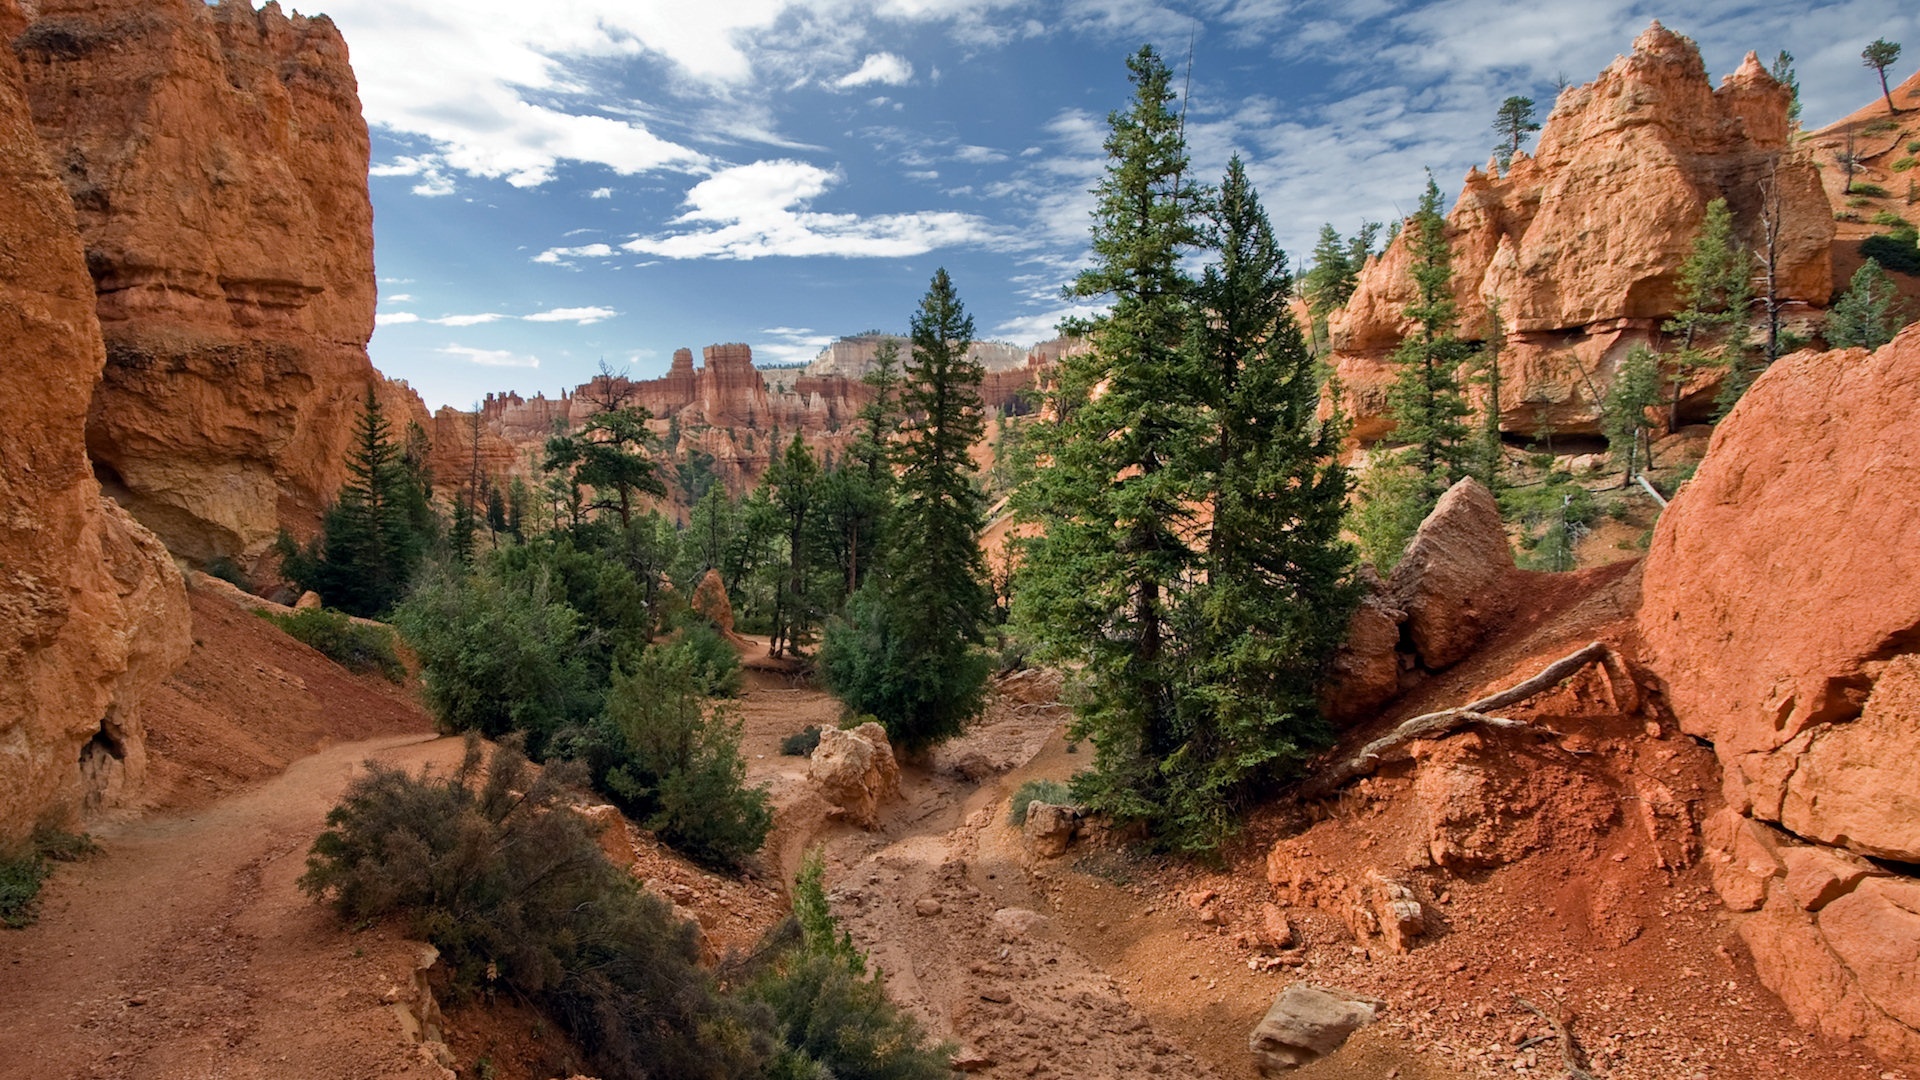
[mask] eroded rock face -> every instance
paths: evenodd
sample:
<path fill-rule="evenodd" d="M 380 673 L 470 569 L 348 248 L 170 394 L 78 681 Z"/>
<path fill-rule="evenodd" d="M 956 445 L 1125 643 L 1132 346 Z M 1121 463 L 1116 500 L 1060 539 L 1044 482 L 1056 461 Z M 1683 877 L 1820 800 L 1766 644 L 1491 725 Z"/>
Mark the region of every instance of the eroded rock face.
<path fill-rule="evenodd" d="M 1661 518 L 1647 561 L 1639 625 L 1647 660 L 1664 680 L 1669 702 L 1683 730 L 1711 741 L 1723 767 L 1729 819 L 1706 831 L 1716 884 L 1730 908 L 1760 912 L 1742 927 L 1763 977 L 1801 1021 L 1834 1034 L 1865 1038 L 1883 1055 L 1920 1062 L 1920 1026 L 1893 1006 L 1902 984 L 1859 926 L 1892 927 L 1913 891 L 1861 869 L 1864 855 L 1908 863 L 1920 860 L 1920 802 L 1912 764 L 1920 750 L 1920 548 L 1914 544 L 1913 510 L 1920 493 L 1920 328 L 1912 328 L 1874 354 L 1854 350 L 1790 355 L 1764 374 L 1716 433 L 1698 475 Z"/>
<path fill-rule="evenodd" d="M 182 578 L 157 540 L 101 495 L 87 462 L 83 435 L 88 406 L 103 363 L 102 341 L 72 208 L 33 132 L 18 68 L 10 53 L 0 52 L 0 841 L 21 837 L 43 819 L 71 827 L 86 809 L 111 804 L 140 780 L 145 767 L 144 734 L 138 715 L 139 700 L 184 659 L 191 642 Z M 15 0 L 0 0 L 0 38 L 19 31 L 25 19 Z"/>
<path fill-rule="evenodd" d="M 108 361 L 87 427 L 88 446 L 105 486 L 178 554 L 198 561 L 259 556 L 282 524 L 305 535 L 345 478 L 344 454 L 366 387 L 377 380 L 365 353 L 375 306 L 370 202 L 366 184 L 369 144 L 344 41 L 329 19 L 285 16 L 276 2 L 256 12 L 243 0 L 208 6 L 198 0 L 39 0 L 32 22 L 9 36 L 23 71 L 35 126 L 73 203 L 94 285 Z M 383 392 L 411 411 L 410 392 L 392 386 Z"/>
<path fill-rule="evenodd" d="M 734 626 L 734 616 L 723 580 L 716 569 L 709 569 L 695 589 L 691 603 L 693 611 L 709 621 L 713 626 L 724 634 L 732 633 Z"/>
<path fill-rule="evenodd" d="M 1678 308 L 1679 272 L 1712 198 L 1726 197 L 1745 241 L 1758 244 L 1764 188 L 1779 194 L 1778 291 L 1802 310 L 1830 299 L 1833 220 L 1815 168 L 1788 152 L 1787 91 L 1767 74 L 1753 55 L 1715 91 L 1694 44 L 1655 23 L 1593 83 L 1563 91 L 1542 131 L 1535 157 L 1518 156 L 1503 176 L 1496 165 L 1470 172 L 1448 222 L 1462 337 L 1482 341 L 1489 333 L 1488 310 L 1497 301 L 1506 333 L 1502 354 L 1502 430 L 1520 433 L 1598 434 L 1599 403 L 1627 350 L 1655 336 L 1661 321 Z M 1404 312 L 1413 298 L 1410 245 L 1402 238 L 1366 268 L 1346 309 L 1329 326 L 1358 437 L 1369 441 L 1390 431 L 1383 388 L 1393 379 L 1385 358 L 1412 326 Z M 1701 385 L 1682 406 L 1709 407 L 1713 388 Z"/>
<path fill-rule="evenodd" d="M 1432 671 L 1445 668 L 1465 657 L 1497 623 L 1511 613 L 1514 600 L 1509 589 L 1516 568 L 1495 499 L 1480 482 L 1465 477 L 1448 490 L 1420 526 L 1388 583 L 1387 592 L 1395 607 L 1405 613 L 1405 629 L 1421 665 Z"/>

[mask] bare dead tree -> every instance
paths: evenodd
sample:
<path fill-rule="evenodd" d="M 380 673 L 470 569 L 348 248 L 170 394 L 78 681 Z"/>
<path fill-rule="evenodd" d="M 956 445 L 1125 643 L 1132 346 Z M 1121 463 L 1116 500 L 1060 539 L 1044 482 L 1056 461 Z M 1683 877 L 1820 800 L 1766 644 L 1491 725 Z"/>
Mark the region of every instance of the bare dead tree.
<path fill-rule="evenodd" d="M 1778 280 L 1778 261 L 1780 236 L 1784 206 L 1779 184 L 1778 169 L 1779 158 L 1777 154 L 1769 158 L 1767 175 L 1760 181 L 1760 220 L 1762 228 L 1762 243 L 1754 256 L 1760 264 L 1764 288 L 1763 295 L 1756 299 L 1766 313 L 1766 360 L 1770 366 L 1781 353 L 1781 310 L 1783 305 L 1779 295 Z"/>

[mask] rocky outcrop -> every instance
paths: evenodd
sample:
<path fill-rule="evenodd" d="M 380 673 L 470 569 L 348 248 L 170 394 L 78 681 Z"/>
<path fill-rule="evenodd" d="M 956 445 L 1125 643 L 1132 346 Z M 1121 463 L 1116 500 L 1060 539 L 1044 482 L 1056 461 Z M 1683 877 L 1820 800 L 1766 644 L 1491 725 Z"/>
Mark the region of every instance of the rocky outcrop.
<path fill-rule="evenodd" d="M 1466 656 L 1515 605 L 1510 585 L 1516 569 L 1497 503 L 1491 493 L 1475 479 L 1465 477 L 1447 491 L 1418 528 L 1388 584 L 1388 592 L 1396 607 L 1405 613 L 1404 631 L 1421 666 L 1431 670 L 1445 669 Z"/>
<path fill-rule="evenodd" d="M 104 352 L 73 208 L 33 133 L 18 68 L 11 55 L 0 51 L 0 842 L 15 841 L 43 820 L 71 828 L 84 811 L 113 803 L 140 780 L 145 766 L 144 736 L 138 713 L 141 699 L 184 658 L 191 644 L 186 601 L 180 575 L 157 540 L 101 495 L 86 458 L 84 435 L 88 405 L 102 368 Z M 0 0 L 0 38 L 19 32 L 25 18 L 14 0 Z"/>
<path fill-rule="evenodd" d="M 1249 1037 L 1249 1045 L 1257 1070 L 1264 1076 L 1279 1075 L 1321 1059 L 1341 1047 L 1353 1032 L 1373 1021 L 1385 1006 L 1385 1002 L 1298 981 L 1281 992 Z"/>
<path fill-rule="evenodd" d="M 1563 91 L 1545 124 L 1535 156 L 1518 155 L 1504 175 L 1496 164 L 1470 172 L 1447 222 L 1462 337 L 1484 341 L 1489 331 L 1488 311 L 1497 303 L 1505 331 L 1501 352 L 1503 430 L 1515 433 L 1599 434 L 1598 408 L 1617 366 L 1632 346 L 1656 339 L 1661 322 L 1678 308 L 1679 272 L 1712 198 L 1725 197 L 1748 245 L 1760 246 L 1765 195 L 1777 194 L 1779 292 L 1800 313 L 1830 298 L 1832 215 L 1814 165 L 1789 149 L 1786 112 L 1790 95 L 1751 56 L 1715 90 L 1693 43 L 1655 23 L 1593 83 Z M 1346 309 L 1331 319 L 1330 332 L 1357 437 L 1371 441 L 1391 431 L 1384 393 L 1393 375 L 1385 358 L 1412 326 L 1404 312 L 1413 299 L 1411 246 L 1403 236 L 1367 266 Z M 1712 387 L 1701 385 L 1683 403 L 1694 412 L 1711 405 Z"/>
<path fill-rule="evenodd" d="M 694 612 L 704 618 L 723 634 L 732 634 L 735 625 L 734 616 L 724 582 L 717 569 L 709 569 L 697 585 L 692 597 L 691 606 Z"/>
<path fill-rule="evenodd" d="M 281 526 L 306 534 L 345 478 L 344 455 L 367 385 L 379 382 L 365 354 L 375 306 L 367 134 L 344 41 L 329 19 L 288 16 L 273 2 L 256 12 L 245 0 L 208 5 L 197 0 L 38 0 L 31 23 L 8 37 L 23 69 L 35 126 L 72 200 L 97 298 L 108 363 L 87 424 L 88 447 L 103 485 L 180 555 L 198 561 L 259 556 Z M 404 386 L 382 386 L 390 405 L 416 408 Z"/>
<path fill-rule="evenodd" d="M 877 723 L 869 722 L 851 730 L 823 729 L 809 763 L 808 776 L 834 808 L 830 815 L 869 830 L 878 827 L 878 806 L 900 794 L 900 771 L 884 729 Z"/>
<path fill-rule="evenodd" d="M 1920 497 L 1920 328 L 1911 328 L 1877 352 L 1801 353 L 1785 358 L 1764 374 L 1716 433 L 1698 474 L 1662 517 L 1647 559 L 1639 624 L 1648 661 L 1665 681 L 1669 702 L 1683 730 L 1712 742 L 1723 766 L 1728 816 L 1709 832 L 1720 892 L 1731 908 L 1759 911 L 1741 927 L 1763 976 L 1802 1021 L 1837 1035 L 1863 1037 L 1888 1057 L 1920 1062 L 1920 1018 L 1910 1015 L 1912 964 L 1900 970 L 1894 940 L 1880 937 L 1920 918 L 1915 882 L 1858 857 L 1868 856 L 1908 867 L 1920 860 L 1920 806 L 1911 765 L 1920 748 L 1920 551 L 1914 543 L 1912 509 Z"/>

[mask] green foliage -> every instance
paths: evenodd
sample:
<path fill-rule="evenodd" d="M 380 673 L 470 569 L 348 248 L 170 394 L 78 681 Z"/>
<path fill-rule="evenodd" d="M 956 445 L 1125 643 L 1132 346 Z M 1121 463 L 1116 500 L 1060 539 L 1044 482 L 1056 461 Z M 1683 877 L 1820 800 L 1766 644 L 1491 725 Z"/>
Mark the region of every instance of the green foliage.
<path fill-rule="evenodd" d="M 1875 213 L 1870 220 L 1872 224 L 1896 228 L 1906 224 L 1905 219 L 1891 211 L 1882 210 Z"/>
<path fill-rule="evenodd" d="M 899 464 L 896 503 L 890 516 L 891 541 L 882 578 L 870 580 L 849 603 L 844 617 L 831 625 L 821 659 L 821 674 L 852 711 L 875 715 L 893 741 L 911 755 L 954 735 L 982 707 L 989 660 L 980 650 L 992 605 L 978 539 L 984 527 L 983 497 L 975 484 L 971 447 L 984 433 L 984 416 L 978 390 L 985 371 L 967 355 L 975 330 L 945 269 L 937 270 L 911 322 L 912 349 L 901 399 L 902 412 L 913 419 L 894 455 Z"/>
<path fill-rule="evenodd" d="M 763 477 L 760 491 L 764 496 L 762 516 L 771 533 L 785 539 L 783 565 L 771 567 L 777 575 L 774 583 L 770 655 L 800 654 L 809 643 L 822 612 L 813 588 L 815 572 L 814 547 L 817 536 L 816 502 L 820 492 L 821 468 L 797 432 L 783 454 L 774 458 Z"/>
<path fill-rule="evenodd" d="M 1892 172 L 1904 172 L 1912 169 L 1920 163 L 1920 159 L 1913 156 L 1907 156 L 1895 160 L 1889 166 Z"/>
<path fill-rule="evenodd" d="M 1868 258 L 1853 276 L 1846 292 L 1830 309 L 1825 335 L 1830 346 L 1837 348 L 1858 347 L 1873 350 L 1891 341 L 1904 321 L 1896 307 L 1898 293 L 1893 281 L 1878 262 Z"/>
<path fill-rule="evenodd" d="M 1381 575 L 1390 574 L 1403 555 L 1405 548 L 1432 507 L 1424 485 L 1415 471 L 1405 463 L 1401 455 L 1386 451 L 1376 451 L 1373 463 L 1361 475 L 1356 487 L 1356 498 L 1348 516 L 1347 527 L 1355 536 L 1362 558 L 1373 565 Z"/>
<path fill-rule="evenodd" d="M 381 402 L 369 386 L 347 463 L 350 478 L 324 516 L 321 535 L 301 550 L 283 532 L 278 543 L 283 574 L 302 588 L 318 592 L 329 605 L 353 615 L 377 617 L 399 602 L 423 558 L 435 530 L 424 467 L 424 446 L 411 437 L 405 449 L 394 444 Z"/>
<path fill-rule="evenodd" d="M 677 849 L 698 860 L 721 866 L 737 865 L 760 848 L 773 821 L 765 789 L 745 786 L 745 763 L 739 752 L 740 723 L 727 705 L 709 703 L 696 651 L 684 640 L 650 646 L 630 662 L 615 667 L 603 717 L 559 744 L 586 763 L 593 781 L 624 810 Z"/>
<path fill-rule="evenodd" d="M 609 402 L 575 434 L 553 436 L 548 440 L 544 468 L 563 471 L 573 485 L 593 488 L 599 496 L 586 508 L 617 511 L 623 529 L 631 523 L 637 498 L 644 495 L 663 496 L 667 493 L 650 454 L 656 440 L 646 423 L 651 416 L 645 408 Z M 612 385 L 613 377 L 603 370 L 601 379 Z"/>
<path fill-rule="evenodd" d="M 888 1000 L 880 977 L 868 975 L 864 957 L 832 919 L 824 893 L 822 857 L 816 849 L 805 858 L 794 889 L 794 917 L 783 929 L 784 947 L 768 950 L 772 955 L 744 993 L 771 1010 L 782 1050 L 769 1065 L 766 1075 L 773 1080 L 945 1080 L 952 1075 L 951 1046 L 928 1047 L 920 1024 Z"/>
<path fill-rule="evenodd" d="M 1863 257 L 1877 263 L 1886 270 L 1912 275 L 1920 273 L 1920 247 L 1911 235 L 1902 236 L 1884 234 L 1866 238 L 1860 244 L 1860 251 Z"/>
<path fill-rule="evenodd" d="M 1597 513 L 1596 505 L 1590 493 L 1563 472 L 1553 471 L 1540 483 L 1513 487 L 1503 494 L 1501 505 L 1505 520 L 1519 524 L 1524 531 L 1518 562 L 1523 568 L 1543 571 L 1564 572 L 1575 568 L 1574 548 Z"/>
<path fill-rule="evenodd" d="M 1890 193 L 1884 186 L 1869 182 L 1856 182 L 1850 189 L 1853 194 L 1869 199 L 1886 198 Z"/>
<path fill-rule="evenodd" d="M 242 570 L 233 559 L 223 556 L 216 556 L 205 563 L 204 572 L 211 576 L 227 582 L 245 591 L 251 591 L 251 586 Z"/>
<path fill-rule="evenodd" d="M 696 681 L 710 697 L 737 697 L 742 690 L 742 675 L 739 654 L 712 624 L 696 616 L 684 617 L 674 635 L 672 646 L 681 650 L 687 655 Z"/>
<path fill-rule="evenodd" d="M 1541 126 L 1535 117 L 1535 102 L 1530 98 L 1522 96 L 1508 96 L 1496 112 L 1493 129 L 1501 140 L 1495 150 L 1503 167 L 1509 164 L 1513 156 L 1518 154 L 1522 142 L 1527 134 L 1540 130 Z"/>
<path fill-rule="evenodd" d="M 1437 185 L 1430 176 L 1418 209 L 1409 220 L 1415 300 L 1405 312 L 1417 325 L 1391 356 L 1398 373 L 1389 393 L 1390 413 L 1395 421 L 1395 440 L 1407 444 L 1405 459 L 1418 476 L 1429 509 L 1455 480 L 1466 474 L 1468 460 L 1467 431 L 1463 419 L 1469 411 L 1458 377 L 1459 366 L 1469 357 L 1470 347 L 1456 336 L 1458 311 L 1452 288 L 1451 253 Z"/>
<path fill-rule="evenodd" d="M 1661 404 L 1664 395 L 1658 356 L 1645 345 L 1635 345 L 1624 359 L 1607 392 L 1602 409 L 1602 429 L 1614 458 L 1622 470 L 1622 486 L 1629 482 L 1635 473 L 1651 464 L 1652 423 L 1647 413 Z"/>
<path fill-rule="evenodd" d="M 1748 336 L 1748 307 L 1752 296 L 1750 257 L 1735 238 L 1732 214 L 1723 197 L 1709 202 L 1703 223 L 1681 272 L 1680 293 L 1682 309 L 1662 326 L 1667 333 L 1679 335 L 1680 347 L 1670 356 L 1671 400 L 1670 427 L 1676 423 L 1683 385 L 1695 371 L 1714 365 L 1726 369 L 1715 406 L 1722 417 L 1742 395 L 1755 374 L 1750 363 Z"/>
<path fill-rule="evenodd" d="M 1794 57 L 1789 51 L 1780 50 L 1769 69 L 1774 79 L 1789 90 L 1790 97 L 1787 117 L 1791 131 L 1797 129 L 1800 123 L 1802 114 L 1802 105 L 1800 95 L 1800 87 L 1794 67 Z"/>
<path fill-rule="evenodd" d="M 1890 114 L 1899 112 L 1893 103 L 1887 81 L 1886 69 L 1897 61 L 1902 51 L 1900 44 L 1883 39 L 1876 39 L 1861 51 L 1863 66 L 1876 70 Z"/>
<path fill-rule="evenodd" d="M 321 608 L 308 608 L 285 614 L 271 614 L 267 617 L 289 635 L 315 649 L 349 670 L 359 674 L 376 673 L 394 683 L 405 681 L 405 669 L 397 653 L 392 631 L 388 628 L 357 623 L 344 613 Z"/>
<path fill-rule="evenodd" d="M 409 775 L 373 761 L 350 785 L 313 846 L 300 886 L 312 897 L 326 900 L 348 924 L 397 915 L 440 950 L 458 996 L 504 989 L 540 1006 L 573 1036 L 592 1059 L 596 1074 L 611 1078 L 743 1078 L 757 1075 L 768 1048 L 751 1037 L 754 1014 L 726 1000 L 699 966 L 693 929 L 601 856 L 582 819 L 566 810 L 552 769 L 535 776 L 511 742 L 503 745 L 483 771 L 477 744 L 470 743 L 466 762 L 450 776 Z"/>
<path fill-rule="evenodd" d="M 1068 785 L 1055 780 L 1045 779 L 1032 779 L 1022 783 L 1013 794 L 1009 808 L 1009 824 L 1016 827 L 1024 825 L 1030 804 L 1037 801 L 1050 805 L 1072 805 L 1073 799 L 1072 791 Z"/>
<path fill-rule="evenodd" d="M 0 852 L 0 926 L 17 929 L 30 925 L 36 919 L 38 896 L 44 882 L 50 871 L 45 860 L 36 852 L 28 849 L 14 853 Z"/>
<path fill-rule="evenodd" d="M 821 728 L 816 725 L 810 725 L 800 731 L 791 734 L 783 738 L 780 744 L 780 753 L 785 756 L 809 757 L 817 747 L 821 738 Z"/>
<path fill-rule="evenodd" d="M 440 572 L 427 577 L 395 612 L 395 624 L 419 658 L 424 697 L 446 731 L 476 731 L 495 740 L 511 732 L 524 732 L 529 751 L 544 756 L 548 739 L 563 726 L 586 719 L 598 707 L 598 695 L 582 649 L 580 616 L 557 596 L 551 573 L 541 572 L 511 583 L 488 576 Z"/>
<path fill-rule="evenodd" d="M 1323 225 L 1314 249 L 1312 266 L 1301 276 L 1300 291 L 1305 300 L 1312 323 L 1311 329 L 1317 342 L 1326 335 L 1326 321 L 1331 312 L 1345 306 L 1356 288 L 1358 275 L 1374 252 L 1373 247 L 1381 228 L 1377 222 L 1365 222 L 1352 237 L 1343 239 L 1330 223 Z"/>

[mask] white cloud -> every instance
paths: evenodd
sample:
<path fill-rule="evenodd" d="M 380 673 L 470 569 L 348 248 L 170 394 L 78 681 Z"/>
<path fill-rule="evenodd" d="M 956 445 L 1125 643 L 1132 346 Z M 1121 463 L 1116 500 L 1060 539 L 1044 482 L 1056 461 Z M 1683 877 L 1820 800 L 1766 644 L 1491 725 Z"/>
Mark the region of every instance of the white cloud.
<path fill-rule="evenodd" d="M 1005 153 L 988 147 L 963 144 L 956 149 L 953 156 L 957 161 L 973 164 L 989 164 L 1007 161 L 1008 157 Z"/>
<path fill-rule="evenodd" d="M 842 89 L 877 84 L 897 86 L 905 85 L 911 81 L 914 69 L 910 62 L 896 54 L 883 52 L 869 55 L 858 69 L 835 80 L 834 85 Z"/>
<path fill-rule="evenodd" d="M 803 162 L 772 159 L 726 170 L 692 187 L 684 202 L 689 208 L 673 224 L 713 226 L 676 233 L 638 237 L 622 245 L 628 251 L 680 259 L 700 258 L 747 259 L 775 256 L 904 257 L 953 246 L 985 246 L 1007 249 L 1021 244 L 1012 234 L 976 216 L 944 210 L 868 216 L 814 212 L 804 208 L 840 179 L 838 174 Z"/>
<path fill-rule="evenodd" d="M 591 307 L 557 308 L 544 312 L 523 316 L 523 321 L 534 322 L 573 322 L 582 326 L 591 325 L 619 316 L 619 311 L 604 307 L 595 306 Z"/>
<path fill-rule="evenodd" d="M 543 264 L 562 264 L 565 260 L 575 258 L 604 258 L 612 255 L 614 250 L 610 245 L 603 243 L 596 243 L 577 247 L 559 247 L 547 249 L 534 257 L 532 261 Z"/>
<path fill-rule="evenodd" d="M 523 355 L 507 350 L 496 350 L 454 345 L 450 345 L 437 349 L 438 353 L 485 367 L 537 368 L 541 366 L 538 356 Z"/>
<path fill-rule="evenodd" d="M 832 335 L 821 334 L 810 328 L 774 327 L 761 330 L 763 340 L 751 343 L 757 363 L 784 364 L 810 362 L 835 339 Z"/>
<path fill-rule="evenodd" d="M 427 320 L 436 325 L 455 327 L 465 327 L 489 324 L 509 317 L 499 313 L 479 313 L 481 314 L 453 315 Z"/>
<path fill-rule="evenodd" d="M 384 297 L 384 301 L 390 303 L 411 303 L 417 299 L 412 294 L 401 293 Z"/>
<path fill-rule="evenodd" d="M 390 313 L 377 313 L 375 317 L 376 326 L 397 325 L 421 322 L 421 316 L 411 312 L 392 312 Z"/>
<path fill-rule="evenodd" d="M 588 197 L 598 200 L 607 200 L 612 198 L 613 193 L 611 187 L 603 187 L 593 190 Z"/>
<path fill-rule="evenodd" d="M 1027 345 L 1058 338 L 1058 324 L 1068 318 L 1087 318 L 1102 312 L 1104 308 L 1080 304 L 1051 309 L 1040 313 L 1012 318 L 995 326 L 990 333 L 991 338 Z"/>

